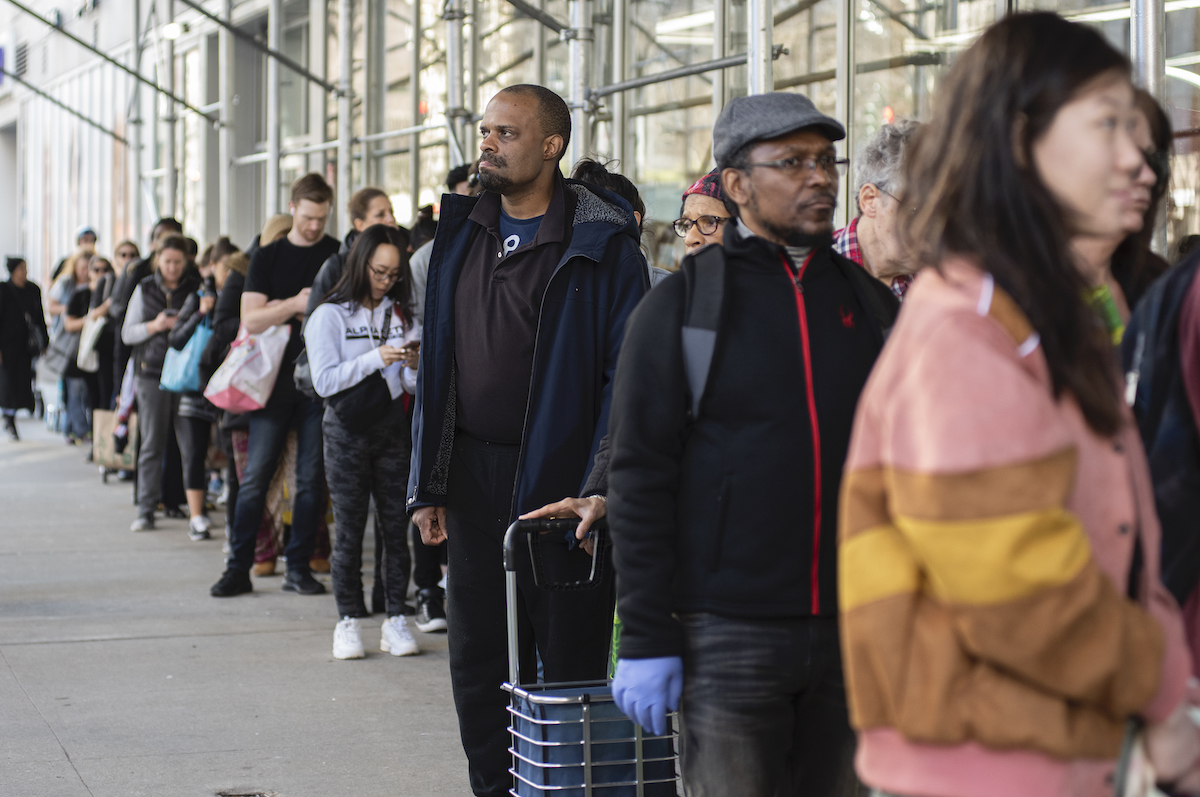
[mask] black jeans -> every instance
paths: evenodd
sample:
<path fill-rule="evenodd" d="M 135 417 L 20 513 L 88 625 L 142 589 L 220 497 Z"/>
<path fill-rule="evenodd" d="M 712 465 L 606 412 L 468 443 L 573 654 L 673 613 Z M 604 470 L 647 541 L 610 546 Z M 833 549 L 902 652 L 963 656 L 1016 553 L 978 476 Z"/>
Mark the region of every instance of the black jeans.
<path fill-rule="evenodd" d="M 249 572 L 253 563 L 256 540 L 269 486 L 284 448 L 289 430 L 295 428 L 297 432 L 296 494 L 293 501 L 291 534 L 285 553 L 288 571 L 308 572 L 314 549 L 318 520 L 325 510 L 322 425 L 323 405 L 299 396 L 294 402 L 268 406 L 251 414 L 249 425 L 249 446 L 247 463 L 239 491 L 231 532 L 231 553 L 227 565 L 230 570 Z"/>
<path fill-rule="evenodd" d="M 459 432 L 456 436 L 449 475 L 447 513 L 449 569 L 447 603 L 451 680 L 463 746 L 468 758 L 471 789 L 479 797 L 503 797 L 511 787 L 507 704 L 509 697 L 500 687 L 508 678 L 502 541 L 509 522 L 519 452 L 516 446 L 494 445 Z M 614 600 L 611 566 L 606 568 L 608 578 L 596 589 L 572 592 L 547 592 L 535 588 L 528 554 L 518 556 L 518 608 L 522 683 L 536 678 L 535 639 L 546 681 L 597 680 L 606 678 Z M 587 558 L 579 549 L 566 556 Z"/>
<path fill-rule="evenodd" d="M 685 640 L 681 759 L 685 794 L 689 797 L 844 797 L 868 793 L 858 782 L 853 769 L 856 738 L 848 721 L 836 618 L 812 617 L 771 620 L 735 619 L 700 613 L 683 616 Z"/>
<path fill-rule="evenodd" d="M 406 531 L 408 524 L 404 493 L 396 487 L 407 482 L 411 449 L 410 430 L 401 402 L 395 401 L 389 414 L 362 432 L 347 431 L 333 412 L 326 409 L 323 426 L 326 476 L 331 495 L 336 526 L 336 533 L 332 561 L 332 580 L 339 617 L 369 617 L 362 590 L 362 547 L 370 500 L 374 496 L 377 510 L 376 521 L 385 550 L 384 577 L 386 610 L 389 617 L 401 615 L 407 591 L 410 560 Z"/>

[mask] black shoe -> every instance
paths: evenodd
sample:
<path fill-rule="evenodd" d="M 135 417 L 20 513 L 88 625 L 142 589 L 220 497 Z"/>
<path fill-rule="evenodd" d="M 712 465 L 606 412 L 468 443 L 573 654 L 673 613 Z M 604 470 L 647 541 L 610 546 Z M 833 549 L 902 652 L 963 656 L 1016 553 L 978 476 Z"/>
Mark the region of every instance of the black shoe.
<path fill-rule="evenodd" d="M 219 581 L 210 588 L 210 595 L 214 597 L 229 597 L 252 592 L 253 586 L 248 572 L 228 569 L 223 574 Z"/>
<path fill-rule="evenodd" d="M 11 416 L 5 416 L 5 426 L 8 434 L 11 440 L 16 441 L 20 439 L 15 421 L 15 417 L 10 415 Z"/>
<path fill-rule="evenodd" d="M 172 506 L 170 507 L 164 507 L 164 517 L 172 519 L 187 519 L 191 516 L 178 506 Z"/>
<path fill-rule="evenodd" d="M 317 595 L 326 593 L 326 587 L 320 582 L 308 570 L 300 571 L 289 570 L 283 579 L 282 590 L 307 595 Z"/>
<path fill-rule="evenodd" d="M 444 607 L 444 591 L 438 587 L 421 589 L 417 594 L 417 609 L 415 621 L 417 628 L 424 633 L 443 632 L 447 630 L 447 622 Z"/>

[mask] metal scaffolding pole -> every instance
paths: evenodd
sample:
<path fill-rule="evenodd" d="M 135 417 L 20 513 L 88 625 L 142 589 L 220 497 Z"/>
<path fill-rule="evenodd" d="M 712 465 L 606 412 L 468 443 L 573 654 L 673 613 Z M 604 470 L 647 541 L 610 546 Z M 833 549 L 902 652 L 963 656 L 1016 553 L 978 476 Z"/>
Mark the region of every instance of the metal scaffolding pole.
<path fill-rule="evenodd" d="M 627 18 L 628 0 L 613 0 L 612 25 L 612 83 L 620 83 L 626 79 L 628 58 Z M 628 118 L 624 92 L 619 92 L 613 96 L 611 104 L 612 117 L 611 130 L 611 145 L 612 157 L 618 162 L 620 170 L 624 173 L 630 173 L 625 154 L 628 135 L 627 126 Z M 717 0 L 719 6 L 724 0 Z"/>
<path fill-rule="evenodd" d="M 218 97 L 220 122 L 218 132 L 218 172 L 219 234 L 227 235 L 233 232 L 232 221 L 235 217 L 233 181 L 234 176 L 233 105 L 234 40 L 231 32 L 224 28 L 218 31 Z M 222 15 L 228 22 L 232 19 L 233 0 L 223 0 Z"/>
<path fill-rule="evenodd" d="M 855 32 L 857 15 L 853 11 L 858 0 L 841 0 L 838 5 L 836 30 L 837 42 L 836 69 L 836 95 L 835 116 L 844 126 L 847 136 L 843 143 L 845 156 L 854 160 L 853 123 L 853 105 L 855 74 Z M 835 212 L 835 225 L 840 226 L 847 224 L 855 202 L 852 180 L 844 180 L 841 189 L 842 197 Z"/>
<path fill-rule="evenodd" d="M 466 109 L 471 115 L 464 121 L 463 134 L 460 140 L 468 160 L 473 160 L 476 147 L 476 120 L 480 111 L 479 105 L 480 75 L 481 70 L 480 57 L 480 0 L 468 0 L 468 9 L 470 20 L 470 36 L 468 42 L 470 65 L 468 77 Z"/>
<path fill-rule="evenodd" d="M 140 244 L 143 231 L 142 214 L 142 112 L 140 91 L 141 83 L 135 79 L 130 88 L 131 94 L 127 122 L 131 144 L 129 156 L 130 162 L 128 210 L 132 228 L 132 238 Z M 131 33 L 130 62 L 128 70 L 136 74 L 140 74 L 141 48 L 140 15 L 141 5 L 140 0 L 131 0 Z"/>
<path fill-rule="evenodd" d="M 768 0 L 747 0 L 748 57 L 748 93 L 752 95 L 774 91 L 773 74 L 773 17 Z M 844 4 L 852 0 L 841 0 Z"/>
<path fill-rule="evenodd" d="M 464 102 L 464 56 L 463 21 L 465 14 L 461 0 L 447 0 L 443 20 L 447 22 L 446 37 L 447 89 L 447 116 L 456 141 L 462 142 L 464 138 L 464 116 L 466 112 Z M 462 153 L 456 153 L 452 147 L 449 160 L 452 166 L 463 162 Z"/>
<path fill-rule="evenodd" d="M 592 0 L 569 0 L 570 28 L 562 34 L 568 38 L 568 50 L 570 104 L 572 115 L 572 133 L 570 145 L 570 161 L 572 165 L 588 154 L 590 147 L 590 132 L 589 93 L 591 78 L 593 33 L 592 26 Z"/>
<path fill-rule="evenodd" d="M 1163 93 L 1165 77 L 1165 0 L 1131 0 L 1131 50 L 1135 83 L 1143 88 L 1161 102 Z M 1168 245 L 1165 213 L 1160 211 L 1153 235 L 1153 249 L 1161 255 L 1166 255 Z"/>
<path fill-rule="evenodd" d="M 328 85 L 328 13 L 327 0 L 309 0 L 309 50 L 308 65 L 311 72 L 325 79 Z M 309 140 L 314 143 L 324 141 L 327 134 L 327 96 L 325 88 L 314 82 L 309 81 L 309 115 L 308 124 Z M 325 173 L 326 154 L 323 150 L 311 154 L 308 160 L 308 170 L 312 172 Z"/>
<path fill-rule="evenodd" d="M 411 0 L 411 43 L 410 62 L 411 78 L 409 82 L 412 122 L 414 127 L 418 127 L 422 124 L 420 83 L 422 30 L 420 14 L 421 0 Z M 410 141 L 410 171 L 411 219 L 415 221 L 420 204 L 419 197 L 421 184 L 420 143 L 421 131 L 417 130 L 412 133 Z"/>
<path fill-rule="evenodd" d="M 176 196 L 178 183 L 176 143 L 176 109 L 172 100 L 165 98 L 167 113 L 161 118 L 164 124 L 163 133 L 163 198 L 162 211 L 164 216 L 173 217 L 176 211 Z M 161 77 L 167 96 L 173 95 L 175 90 L 175 67 L 174 42 L 168 38 L 164 43 L 165 74 Z M 174 0 L 160 0 L 164 7 L 163 19 L 166 25 L 174 21 Z"/>
<path fill-rule="evenodd" d="M 364 0 L 364 23 L 365 93 L 362 99 L 363 133 L 370 134 L 383 131 L 384 125 L 386 86 L 385 68 L 386 50 L 386 0 Z M 364 148 L 361 153 L 363 159 L 362 180 L 364 185 L 381 185 L 383 181 L 382 162 L 374 156 L 371 148 Z"/>
<path fill-rule="evenodd" d="M 351 229 L 347 203 L 351 194 L 352 164 L 352 84 L 353 53 L 352 0 L 338 0 L 338 45 L 340 65 L 339 84 L 341 91 L 338 100 L 338 130 L 336 203 L 338 210 L 338 234 L 343 236 Z"/>
<path fill-rule="evenodd" d="M 714 0 L 713 43 L 712 58 L 718 60 L 726 57 L 727 35 L 727 28 L 729 5 L 729 0 Z M 714 124 L 724 106 L 727 93 L 727 82 L 724 70 L 718 70 L 713 73 L 712 92 L 712 109 L 711 118 Z M 712 161 L 710 150 L 710 162 Z"/>
<path fill-rule="evenodd" d="M 534 26 L 534 34 L 533 53 L 535 73 L 535 82 L 539 85 L 545 85 L 546 79 L 546 52 L 547 48 L 545 27 L 544 23 L 538 21 Z M 540 15 L 546 16 L 545 8 L 546 0 L 538 0 L 537 9 Z"/>
<path fill-rule="evenodd" d="M 280 172 L 281 140 L 280 87 L 279 61 L 274 58 L 267 58 L 266 71 L 266 146 L 267 158 L 265 162 L 266 177 L 265 184 L 265 212 L 268 217 L 280 213 Z M 267 30 L 268 47 L 277 51 L 281 43 L 283 15 L 282 0 L 271 0 L 268 7 Z"/>

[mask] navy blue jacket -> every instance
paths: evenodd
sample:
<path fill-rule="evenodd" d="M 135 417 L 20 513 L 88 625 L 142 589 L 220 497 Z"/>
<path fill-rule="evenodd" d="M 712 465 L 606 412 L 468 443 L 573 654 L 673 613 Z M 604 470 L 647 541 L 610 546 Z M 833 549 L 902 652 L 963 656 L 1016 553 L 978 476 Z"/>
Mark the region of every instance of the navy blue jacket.
<path fill-rule="evenodd" d="M 616 363 L 628 317 L 648 289 L 647 266 L 640 249 L 637 225 L 629 204 L 609 191 L 567 179 L 563 188 L 575 196 L 571 237 L 542 297 L 535 347 L 533 370 L 510 520 L 523 513 L 568 496 L 576 496 L 592 469 L 598 443 L 606 432 Z M 478 199 L 445 194 L 429 264 L 422 345 L 413 422 L 413 443 L 407 504 L 410 513 L 421 507 L 445 505 L 451 454 L 455 432 L 455 294 L 464 259 L 481 227 L 468 219 Z"/>

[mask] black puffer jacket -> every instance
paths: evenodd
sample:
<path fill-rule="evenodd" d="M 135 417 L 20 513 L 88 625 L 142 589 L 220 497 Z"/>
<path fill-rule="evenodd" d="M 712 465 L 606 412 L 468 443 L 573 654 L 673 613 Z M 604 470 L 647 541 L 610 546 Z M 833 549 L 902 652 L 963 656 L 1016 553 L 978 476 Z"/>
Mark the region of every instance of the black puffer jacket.
<path fill-rule="evenodd" d="M 187 269 L 173 290 L 166 289 L 163 285 L 160 272 L 156 272 L 139 283 L 142 296 L 142 322 L 151 322 L 164 310 L 180 310 L 188 296 L 199 288 L 201 278 L 195 269 Z M 136 376 L 159 378 L 169 343 L 168 332 L 162 332 L 137 345 L 134 350 Z"/>
<path fill-rule="evenodd" d="M 619 614 L 623 623 L 622 658 L 681 656 L 684 642 L 676 614 L 699 611 L 744 618 L 836 616 L 836 541 L 838 492 L 857 399 L 899 306 L 887 288 L 827 246 L 817 249 L 806 264 L 793 264 L 781 247 L 727 227 L 724 306 L 708 381 L 697 420 L 689 420 L 690 401 L 680 338 L 687 289 L 683 274 L 671 275 L 649 293 L 630 318 L 616 372 L 610 424 L 612 455 L 608 489 L 608 510 L 618 581 Z M 799 266 L 801 275 L 797 286 L 792 269 Z"/>

